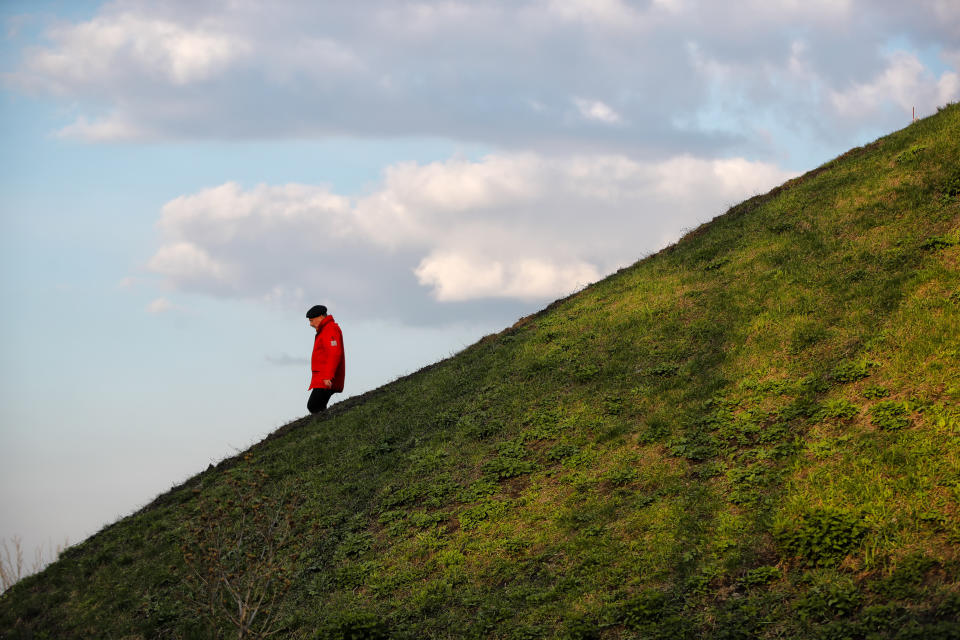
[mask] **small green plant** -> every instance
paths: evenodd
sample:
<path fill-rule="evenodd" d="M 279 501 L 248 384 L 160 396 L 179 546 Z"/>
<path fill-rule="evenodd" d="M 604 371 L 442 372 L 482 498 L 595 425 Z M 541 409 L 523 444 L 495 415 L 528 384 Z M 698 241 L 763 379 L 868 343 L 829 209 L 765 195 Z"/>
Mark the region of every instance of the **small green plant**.
<path fill-rule="evenodd" d="M 575 380 L 582 383 L 587 382 L 596 378 L 601 374 L 601 368 L 599 365 L 590 363 L 581 363 L 575 368 L 573 375 Z"/>
<path fill-rule="evenodd" d="M 560 443 L 548 450 L 546 456 L 550 461 L 558 462 L 571 456 L 579 452 L 579 448 L 569 443 Z"/>
<path fill-rule="evenodd" d="M 603 477 L 604 480 L 614 486 L 624 486 L 635 480 L 638 476 L 636 469 L 625 466 L 613 469 L 605 474 Z"/>
<path fill-rule="evenodd" d="M 352 533 L 345 536 L 337 549 L 337 554 L 341 557 L 355 557 L 361 555 L 371 547 L 372 543 L 372 536 L 368 533 Z"/>
<path fill-rule="evenodd" d="M 713 271 L 718 270 L 730 262 L 730 257 L 722 257 L 713 260 L 707 264 L 703 267 L 704 271 Z"/>
<path fill-rule="evenodd" d="M 639 370 L 639 372 L 644 375 L 663 378 L 671 377 L 677 374 L 680 368 L 678 364 L 667 362 L 663 362 L 648 368 Z"/>
<path fill-rule="evenodd" d="M 674 456 L 686 458 L 690 460 L 699 461 L 706 460 L 716 455 L 718 451 L 718 443 L 715 437 L 701 431 L 697 431 L 671 440 L 667 447 Z"/>
<path fill-rule="evenodd" d="M 885 387 L 881 386 L 871 386 L 863 389 L 863 396 L 868 399 L 879 399 L 890 396 L 889 390 Z"/>
<path fill-rule="evenodd" d="M 960 171 L 955 171 L 952 175 L 948 177 L 942 185 L 941 189 L 942 193 L 942 200 L 947 201 L 960 196 Z"/>
<path fill-rule="evenodd" d="M 331 620 L 314 636 L 314 640 L 386 640 L 390 637 L 388 625 L 374 613 L 348 611 L 337 615 Z"/>
<path fill-rule="evenodd" d="M 656 620 L 665 614 L 669 603 L 666 594 L 653 589 L 649 589 L 640 593 L 623 603 L 620 612 L 620 621 L 627 629 L 638 630 L 647 624 Z"/>
<path fill-rule="evenodd" d="M 927 238 L 921 245 L 921 249 L 932 250 L 938 250 L 954 246 L 960 243 L 960 239 L 952 236 L 937 235 Z"/>
<path fill-rule="evenodd" d="M 483 465 L 483 470 L 485 474 L 498 479 L 506 479 L 522 475 L 533 472 L 536 467 L 532 462 L 511 456 L 504 456 L 502 455 L 489 461 Z"/>
<path fill-rule="evenodd" d="M 465 509 L 458 514 L 459 523 L 462 529 L 468 530 L 476 528 L 485 521 L 495 519 L 506 513 L 509 506 L 509 502 L 498 500 L 485 499 L 475 506 Z"/>
<path fill-rule="evenodd" d="M 857 587 L 850 578 L 833 578 L 811 585 L 802 598 L 796 603 L 795 608 L 801 619 L 812 621 L 826 621 L 839 616 L 848 616 L 859 607 L 862 598 Z"/>
<path fill-rule="evenodd" d="M 771 484 L 775 475 L 770 468 L 760 463 L 753 463 L 748 465 L 735 467 L 726 472 L 732 488 L 727 498 L 733 503 L 741 505 L 750 505 L 762 502 L 764 490 Z"/>
<path fill-rule="evenodd" d="M 820 420 L 828 419 L 849 420 L 860 414 L 860 408 L 845 399 L 841 398 L 840 399 L 830 400 L 823 404 L 818 416 Z"/>
<path fill-rule="evenodd" d="M 498 493 L 500 489 L 496 483 L 488 479 L 481 479 L 474 482 L 460 491 L 457 495 L 457 499 L 461 502 L 469 503 L 480 500 Z"/>
<path fill-rule="evenodd" d="M 910 163 L 917 160 L 926 149 L 926 145 L 914 145 L 902 152 L 895 157 L 895 162 L 898 164 Z"/>
<path fill-rule="evenodd" d="M 596 621 L 590 615 L 574 614 L 567 619 L 564 625 L 562 636 L 563 640 L 597 640 L 600 636 L 601 631 Z"/>
<path fill-rule="evenodd" d="M 861 517 L 852 513 L 833 508 L 817 508 L 801 516 L 798 523 L 784 523 L 775 528 L 774 535 L 781 546 L 787 553 L 799 558 L 803 563 L 810 565 L 829 565 L 837 563 L 858 545 L 868 530 Z"/>
<path fill-rule="evenodd" d="M 475 415 L 468 414 L 461 417 L 457 422 L 457 426 L 465 436 L 473 440 L 484 440 L 502 431 L 504 426 L 497 420 L 489 419 L 485 414 Z"/>
<path fill-rule="evenodd" d="M 524 432 L 524 436 L 530 440 L 552 439 L 558 437 L 563 430 L 563 426 L 561 416 L 558 411 L 553 410 L 543 411 L 541 410 L 526 419 L 524 423 L 529 425 L 529 429 Z"/>
<path fill-rule="evenodd" d="M 814 322 L 805 322 L 796 327 L 791 334 L 788 351 L 792 355 L 797 355 L 801 353 L 806 349 L 822 341 L 828 336 L 828 332 L 820 323 Z"/>
<path fill-rule="evenodd" d="M 919 553 L 915 553 L 899 560 L 890 575 L 877 581 L 873 586 L 874 590 L 889 597 L 901 600 L 922 597 L 921 585 L 927 572 L 937 565 L 936 561 Z"/>
<path fill-rule="evenodd" d="M 902 623 L 902 619 L 906 611 L 902 606 L 894 603 L 865 606 L 861 611 L 858 617 L 859 621 L 867 631 L 884 631 L 897 628 Z"/>
<path fill-rule="evenodd" d="M 824 438 L 810 442 L 807 446 L 808 451 L 817 459 L 825 459 L 837 454 L 840 449 L 849 441 L 850 436 L 841 436 L 836 438 Z"/>
<path fill-rule="evenodd" d="M 782 572 L 777 566 L 761 566 L 747 572 L 740 581 L 746 587 L 763 585 L 767 584 L 782 577 Z"/>
<path fill-rule="evenodd" d="M 909 406 L 907 402 L 889 401 L 883 401 L 874 406 L 871 411 L 871 421 L 873 425 L 882 430 L 898 430 L 910 426 L 909 410 Z"/>
<path fill-rule="evenodd" d="M 832 380 L 841 383 L 851 383 L 870 376 L 870 369 L 873 363 L 866 361 L 844 361 L 837 365 L 832 371 L 830 376 Z"/>

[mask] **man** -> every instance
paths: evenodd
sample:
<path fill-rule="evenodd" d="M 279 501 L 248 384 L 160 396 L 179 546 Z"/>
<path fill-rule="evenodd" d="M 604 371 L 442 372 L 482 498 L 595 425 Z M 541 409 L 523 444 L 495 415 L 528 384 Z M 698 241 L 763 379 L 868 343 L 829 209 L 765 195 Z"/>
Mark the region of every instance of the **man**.
<path fill-rule="evenodd" d="M 332 316 L 327 314 L 327 308 L 323 305 L 315 305 L 307 311 L 306 316 L 311 327 L 315 329 L 316 333 L 311 361 L 312 376 L 309 388 L 311 392 L 307 405 L 308 411 L 312 414 L 325 410 L 328 402 L 333 393 L 343 391 L 345 374 L 345 361 L 341 329 Z"/>

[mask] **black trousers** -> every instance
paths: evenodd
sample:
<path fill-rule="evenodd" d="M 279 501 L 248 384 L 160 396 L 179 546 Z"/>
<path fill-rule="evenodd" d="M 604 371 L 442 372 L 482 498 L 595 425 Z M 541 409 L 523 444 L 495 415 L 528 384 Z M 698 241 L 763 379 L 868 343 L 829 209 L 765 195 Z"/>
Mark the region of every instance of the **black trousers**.
<path fill-rule="evenodd" d="M 334 392 L 332 389 L 314 388 L 309 397 L 307 405 L 308 411 L 312 414 L 320 412 L 325 410 L 330 399 Z"/>

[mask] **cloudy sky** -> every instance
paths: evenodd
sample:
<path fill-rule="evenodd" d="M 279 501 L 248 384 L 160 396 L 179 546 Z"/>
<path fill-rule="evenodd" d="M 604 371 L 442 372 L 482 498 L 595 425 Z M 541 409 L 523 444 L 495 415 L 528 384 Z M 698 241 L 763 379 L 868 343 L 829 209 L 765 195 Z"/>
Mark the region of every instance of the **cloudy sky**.
<path fill-rule="evenodd" d="M 180 481 L 304 413 L 311 337 L 303 312 L 314 303 L 326 303 L 343 327 L 348 358 L 347 396 L 365 391 L 452 353 L 549 302 L 661 248 L 740 201 L 908 123 L 960 98 L 960 5 L 954 0 L 521 0 L 332 2 L 237 0 L 96 1 L 6 0 L 0 4 L 0 290 L 4 312 L 0 320 L 0 538 L 21 535 L 28 546 L 80 540 Z"/>

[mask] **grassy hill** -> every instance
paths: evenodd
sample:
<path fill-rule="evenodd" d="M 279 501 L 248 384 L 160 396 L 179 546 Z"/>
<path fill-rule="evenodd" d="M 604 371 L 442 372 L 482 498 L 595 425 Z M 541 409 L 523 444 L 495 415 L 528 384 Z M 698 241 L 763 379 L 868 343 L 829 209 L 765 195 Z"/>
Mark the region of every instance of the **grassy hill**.
<path fill-rule="evenodd" d="M 666 249 L 416 374 L 335 406 L 328 414 L 290 423 L 243 455 L 211 468 L 70 550 L 45 571 L 18 584 L 0 598 L 0 638 L 175 638 L 252 637 L 273 630 L 282 638 L 959 638 L 960 628 L 960 107 L 955 105 L 735 207 Z M 253 623 L 230 619 L 257 611 Z"/>

